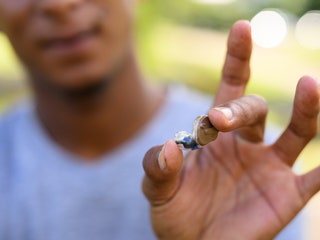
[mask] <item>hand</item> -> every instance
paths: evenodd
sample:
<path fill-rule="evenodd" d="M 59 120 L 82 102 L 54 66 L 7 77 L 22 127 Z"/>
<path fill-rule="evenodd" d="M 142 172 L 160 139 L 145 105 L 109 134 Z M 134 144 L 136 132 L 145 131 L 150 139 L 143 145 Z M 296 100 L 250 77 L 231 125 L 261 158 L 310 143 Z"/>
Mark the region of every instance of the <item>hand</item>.
<path fill-rule="evenodd" d="M 249 23 L 241 20 L 232 27 L 228 42 L 228 49 L 220 86 L 216 95 L 215 104 L 208 114 L 211 122 L 220 132 L 216 141 L 212 142 L 199 150 L 189 152 L 184 160 L 181 151 L 173 141 L 169 141 L 163 146 L 155 147 L 148 151 L 144 159 L 144 166 L 146 174 L 143 183 L 143 190 L 151 205 L 151 216 L 154 229 L 159 239 L 177 240 L 222 239 L 232 240 L 237 239 L 272 239 L 288 224 L 307 202 L 320 188 L 320 167 L 300 176 L 295 174 L 291 168 L 299 154 L 317 132 L 317 119 L 319 111 L 319 84 L 310 77 L 302 77 L 297 87 L 292 116 L 289 126 L 273 144 L 267 146 L 263 141 L 263 136 L 267 111 L 267 103 L 259 96 L 243 96 L 250 73 L 249 62 L 252 48 Z"/>

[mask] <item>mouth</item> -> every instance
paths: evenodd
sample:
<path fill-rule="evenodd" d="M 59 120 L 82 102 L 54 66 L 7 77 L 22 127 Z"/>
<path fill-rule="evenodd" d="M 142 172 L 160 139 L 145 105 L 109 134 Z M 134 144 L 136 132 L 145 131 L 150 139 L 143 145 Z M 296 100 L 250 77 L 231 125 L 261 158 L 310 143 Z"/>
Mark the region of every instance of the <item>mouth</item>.
<path fill-rule="evenodd" d="M 84 50 L 89 47 L 90 42 L 96 38 L 102 30 L 98 25 L 91 28 L 91 29 L 75 31 L 71 32 L 61 33 L 52 34 L 52 36 L 42 39 L 39 44 L 42 49 L 46 51 L 52 51 L 58 54 L 69 54 L 77 52 Z"/>

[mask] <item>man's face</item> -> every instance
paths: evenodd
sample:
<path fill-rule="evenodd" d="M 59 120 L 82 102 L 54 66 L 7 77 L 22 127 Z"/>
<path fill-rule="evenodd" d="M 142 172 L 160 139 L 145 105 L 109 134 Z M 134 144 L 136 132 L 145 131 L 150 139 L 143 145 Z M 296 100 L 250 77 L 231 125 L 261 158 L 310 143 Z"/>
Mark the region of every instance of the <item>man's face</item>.
<path fill-rule="evenodd" d="M 46 80 L 59 87 L 66 88 L 82 88 L 113 73 L 124 60 L 128 53 L 130 48 L 133 5 L 131 0 L 0 0 L 0 27 L 9 37 L 15 50 L 32 74 Z"/>

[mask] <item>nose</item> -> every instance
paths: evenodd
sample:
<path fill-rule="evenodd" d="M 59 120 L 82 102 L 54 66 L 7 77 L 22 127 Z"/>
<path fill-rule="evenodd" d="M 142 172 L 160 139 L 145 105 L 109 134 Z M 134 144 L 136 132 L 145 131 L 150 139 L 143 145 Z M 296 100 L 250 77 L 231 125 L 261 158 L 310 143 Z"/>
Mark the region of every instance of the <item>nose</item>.
<path fill-rule="evenodd" d="M 38 10 L 43 14 L 50 17 L 56 18 L 58 19 L 63 18 L 70 12 L 77 8 L 80 3 L 83 0 L 39 0 L 37 6 Z"/>

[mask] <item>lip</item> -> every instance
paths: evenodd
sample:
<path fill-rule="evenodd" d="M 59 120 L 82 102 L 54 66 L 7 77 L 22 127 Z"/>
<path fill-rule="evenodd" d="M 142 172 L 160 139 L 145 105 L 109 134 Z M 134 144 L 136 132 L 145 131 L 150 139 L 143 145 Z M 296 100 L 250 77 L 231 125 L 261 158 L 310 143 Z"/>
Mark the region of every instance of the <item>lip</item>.
<path fill-rule="evenodd" d="M 95 26 L 88 29 L 65 32 L 61 31 L 62 32 L 55 33 L 50 36 L 42 38 L 39 42 L 40 48 L 46 52 L 50 53 L 54 55 L 63 56 L 63 57 L 70 56 L 81 53 L 82 52 L 89 51 L 92 45 L 96 39 L 101 30 L 99 26 Z M 67 29 L 72 29 L 71 27 Z"/>

